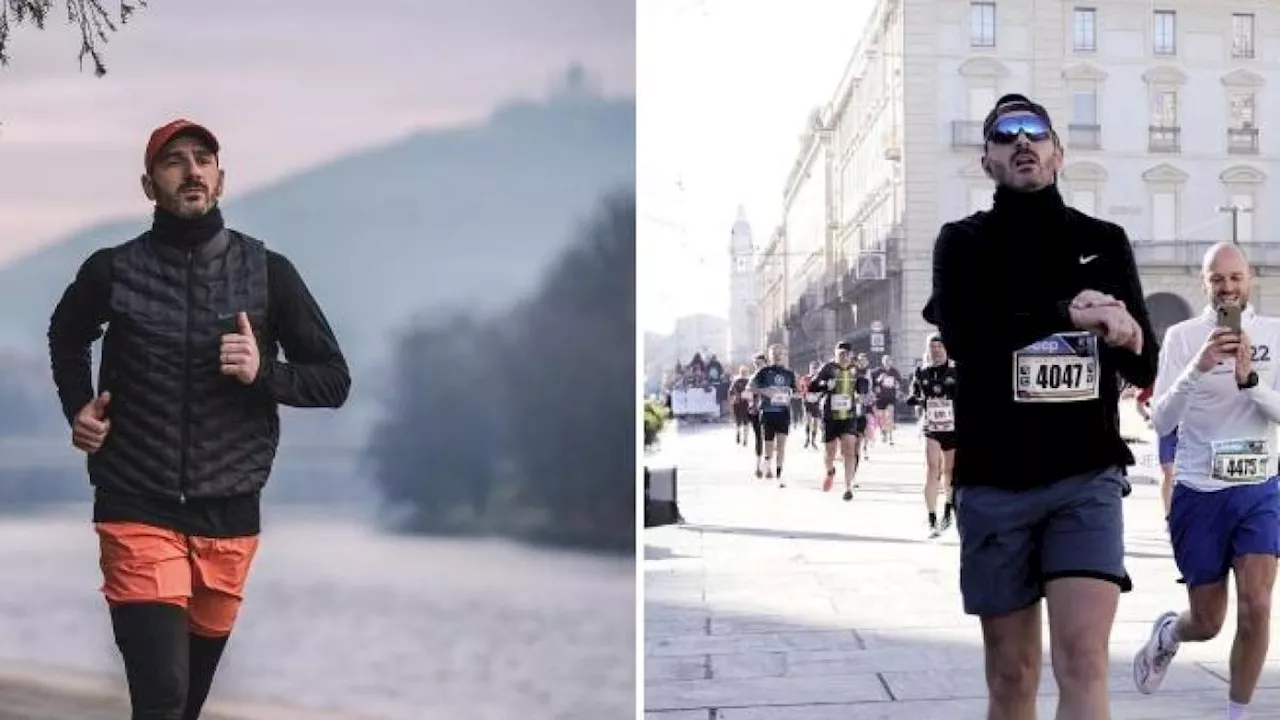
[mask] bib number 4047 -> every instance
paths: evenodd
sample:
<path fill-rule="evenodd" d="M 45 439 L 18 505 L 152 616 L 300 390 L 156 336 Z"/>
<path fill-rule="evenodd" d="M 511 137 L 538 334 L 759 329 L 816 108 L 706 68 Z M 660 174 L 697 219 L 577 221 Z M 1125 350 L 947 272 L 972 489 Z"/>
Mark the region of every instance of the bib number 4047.
<path fill-rule="evenodd" d="M 1037 387 L 1044 390 L 1073 389 L 1081 389 L 1084 378 L 1084 363 L 1045 363 L 1040 364 L 1036 372 L 1034 381 Z"/>

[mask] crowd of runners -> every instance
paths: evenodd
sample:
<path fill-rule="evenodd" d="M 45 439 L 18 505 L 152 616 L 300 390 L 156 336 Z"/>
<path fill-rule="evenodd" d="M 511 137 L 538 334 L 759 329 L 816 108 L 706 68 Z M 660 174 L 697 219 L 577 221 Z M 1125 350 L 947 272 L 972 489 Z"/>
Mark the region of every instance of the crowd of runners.
<path fill-rule="evenodd" d="M 822 490 L 832 490 L 840 458 L 846 501 L 854 498 L 858 469 L 872 442 L 894 444 L 893 407 L 903 396 L 919 410 L 927 445 L 924 494 L 930 532 L 936 536 L 954 522 L 959 536 L 960 593 L 965 612 L 981 620 L 991 719 L 1034 720 L 1040 683 L 1043 611 L 1048 612 L 1058 720 L 1104 720 L 1111 717 L 1109 675 L 1112 630 L 1120 594 L 1135 590 L 1125 567 L 1123 498 L 1132 492 L 1126 470 L 1136 462 L 1118 426 L 1122 388 L 1140 388 L 1138 404 L 1159 438 L 1163 508 L 1174 561 L 1187 594 L 1186 609 L 1163 612 L 1132 659 L 1132 683 L 1145 695 L 1157 692 L 1182 645 L 1218 636 L 1231 606 L 1229 583 L 1234 585 L 1236 623 L 1224 717 L 1245 719 L 1268 653 L 1273 589 L 1280 552 L 1280 480 L 1277 476 L 1276 429 L 1280 419 L 1280 377 L 1272 354 L 1280 351 L 1280 319 L 1262 316 L 1250 300 L 1252 270 L 1240 246 L 1225 242 L 1208 249 L 1202 265 L 1205 311 L 1155 336 L 1126 231 L 1068 207 L 1056 187 L 1064 150 L 1046 109 L 1022 95 L 1005 95 L 983 121 L 982 167 L 995 184 L 993 208 L 944 225 L 934 247 L 931 293 L 922 316 L 938 330 L 907 387 L 887 359 L 875 370 L 845 342 L 835 346 L 831 359 L 799 375 L 787 366 L 784 348 L 774 345 L 736 376 L 730 388 L 740 445 L 754 444 L 756 477 L 783 482 L 788 434 L 803 423 L 804 447 L 823 450 Z"/>
<path fill-rule="evenodd" d="M 786 487 L 783 474 L 789 436 L 804 433 L 803 449 L 822 451 L 825 472 L 821 484 L 824 493 L 835 489 L 838 458 L 842 473 L 844 501 L 852 501 L 860 462 L 870 459 L 873 445 L 895 446 L 896 411 L 900 402 L 918 409 L 921 430 L 926 442 L 925 501 L 930 536 L 937 537 L 953 523 L 953 508 L 948 481 L 955 445 L 955 420 L 952 406 L 957 377 L 940 335 L 929 337 L 924 358 L 907 382 L 888 354 L 881 357 L 879 366 L 873 368 L 868 353 L 855 353 L 850 343 L 839 342 L 826 363 L 811 362 L 805 374 L 798 374 L 787 365 L 785 348 L 776 344 L 754 357 L 754 368 L 740 367 L 728 390 L 735 423 L 735 444 L 754 449 L 756 478 L 775 480 L 779 487 Z M 945 498 L 941 518 L 937 513 L 939 498 Z"/>

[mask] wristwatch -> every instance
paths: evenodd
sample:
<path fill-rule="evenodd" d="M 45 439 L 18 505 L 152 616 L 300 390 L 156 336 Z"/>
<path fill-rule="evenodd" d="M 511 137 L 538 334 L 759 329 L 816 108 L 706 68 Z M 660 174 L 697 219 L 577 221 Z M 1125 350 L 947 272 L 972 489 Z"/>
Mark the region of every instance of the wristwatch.
<path fill-rule="evenodd" d="M 1243 382 L 1237 381 L 1238 388 L 1242 390 L 1249 389 L 1256 387 L 1259 383 L 1259 377 L 1256 371 L 1251 371 Z"/>

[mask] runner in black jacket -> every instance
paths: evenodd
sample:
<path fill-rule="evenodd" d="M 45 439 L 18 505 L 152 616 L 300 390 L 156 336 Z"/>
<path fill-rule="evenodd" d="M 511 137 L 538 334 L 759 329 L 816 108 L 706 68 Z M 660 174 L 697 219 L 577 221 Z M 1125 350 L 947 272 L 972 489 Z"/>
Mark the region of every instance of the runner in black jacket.
<path fill-rule="evenodd" d="M 1040 647 L 1040 597 L 1048 596 L 1051 625 L 1068 630 L 1053 637 L 1060 717 L 1108 717 L 1108 639 L 1120 592 L 1130 586 L 1124 563 L 1122 496 L 1129 491 L 1124 469 L 1133 459 L 1118 430 L 1117 373 L 1138 387 L 1153 382 L 1158 354 L 1131 248 L 1123 229 L 1066 207 L 1055 183 L 1064 152 L 1045 108 L 1016 94 L 1002 97 L 984 123 L 983 168 L 997 184 L 993 209 L 943 226 L 934 249 L 933 292 L 923 315 L 938 328 L 957 369 L 955 486 L 961 546 L 961 585 L 966 611 L 982 618 L 992 716 L 1017 717 L 1034 715 Z"/>
<path fill-rule="evenodd" d="M 279 437 L 278 406 L 341 407 L 351 383 L 346 363 L 326 319 L 291 262 L 254 239 L 225 227 L 217 202 L 224 186 L 217 138 L 206 128 L 180 119 L 155 130 L 145 150 L 143 188 L 156 207 L 151 229 L 132 241 L 93 253 L 85 262 L 53 311 L 48 336 L 53 377 L 75 447 L 87 453 L 89 478 L 94 488 L 93 520 L 100 542 L 102 585 L 125 668 L 135 720 L 196 720 L 242 602 L 247 576 L 258 546 L 260 494 L 270 473 Z M 91 373 L 91 345 L 104 338 L 96 392 Z"/>

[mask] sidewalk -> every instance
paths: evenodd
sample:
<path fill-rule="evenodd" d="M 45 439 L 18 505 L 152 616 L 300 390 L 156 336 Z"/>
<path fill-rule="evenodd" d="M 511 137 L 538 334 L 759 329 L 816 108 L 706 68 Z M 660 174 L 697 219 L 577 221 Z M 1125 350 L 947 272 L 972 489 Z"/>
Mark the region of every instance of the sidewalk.
<path fill-rule="evenodd" d="M 751 449 L 733 446 L 733 430 L 722 426 L 670 434 L 661 455 L 679 465 L 679 500 L 687 525 L 645 530 L 645 707 L 648 720 L 980 720 L 985 717 L 986 697 L 979 624 L 962 613 L 958 590 L 958 549 L 954 529 L 938 540 L 928 540 L 919 480 L 923 472 L 923 446 L 913 426 L 899 429 L 896 448 L 877 448 L 859 471 L 861 487 L 850 504 L 820 491 L 821 465 L 818 452 L 800 449 L 804 436 L 791 444 L 786 490 L 754 477 Z M 1136 590 L 1122 598 L 1112 641 L 1112 704 L 1114 720 L 1199 720 L 1225 717 L 1227 660 L 1235 619 L 1230 616 L 1221 636 L 1208 644 L 1184 646 L 1158 696 L 1141 696 L 1133 687 L 1129 662 L 1160 612 L 1186 606 L 1165 536 L 1157 487 L 1137 482 L 1126 504 L 1129 568 Z M 1270 661 L 1253 702 L 1253 718 L 1280 717 L 1280 662 Z M 1041 717 L 1052 718 L 1056 689 L 1047 659 L 1042 677 Z"/>
<path fill-rule="evenodd" d="M 120 720 L 130 714 L 122 677 L 117 681 L 110 678 L 9 662 L 0 662 L 0 720 Z M 202 720 L 374 720 L 367 717 L 288 707 L 265 703 L 210 701 L 202 715 Z"/>

